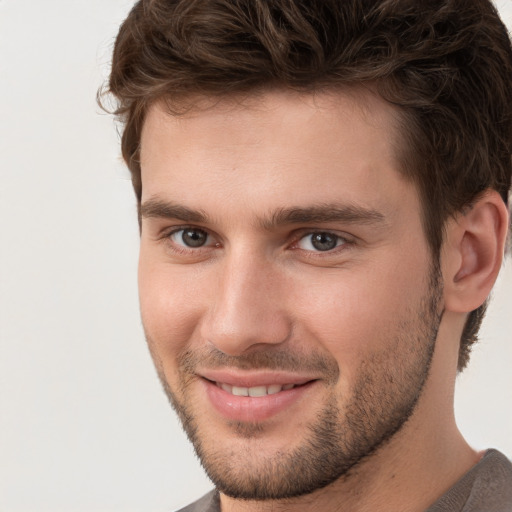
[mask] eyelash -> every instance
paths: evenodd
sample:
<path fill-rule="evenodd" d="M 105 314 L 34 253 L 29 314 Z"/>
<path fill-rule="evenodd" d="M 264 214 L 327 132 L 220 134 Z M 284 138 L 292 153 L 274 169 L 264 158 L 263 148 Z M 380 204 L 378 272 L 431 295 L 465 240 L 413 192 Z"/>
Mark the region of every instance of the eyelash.
<path fill-rule="evenodd" d="M 293 250 L 301 251 L 309 257 L 327 257 L 346 250 L 355 243 L 355 240 L 345 234 L 341 235 L 329 230 L 302 230 L 295 235 L 293 241 L 288 247 Z M 208 244 L 208 239 L 213 238 L 211 234 L 205 229 L 192 226 L 180 226 L 164 233 L 162 237 L 168 244 L 173 251 L 180 254 L 200 253 L 206 249 L 217 248 L 221 247 L 221 243 Z M 336 240 L 336 246 L 330 249 L 324 251 L 303 249 L 297 246 L 301 241 L 315 235 L 332 235 Z M 187 230 L 194 232 L 201 232 L 207 235 L 207 244 L 199 246 L 195 248 L 172 240 L 173 237 Z"/>
<path fill-rule="evenodd" d="M 190 231 L 206 233 L 207 240 L 213 236 L 205 229 L 192 226 L 182 226 L 174 228 L 170 231 L 163 233 L 162 238 L 173 252 L 184 255 L 197 254 L 202 252 L 206 249 L 220 247 L 221 243 L 216 243 L 212 245 L 204 245 L 196 248 L 188 246 L 184 244 L 179 244 L 171 238 L 181 232 Z"/>
<path fill-rule="evenodd" d="M 349 243 L 347 238 L 329 231 L 314 231 L 303 234 L 294 242 L 293 247 L 295 247 L 299 250 L 303 250 L 309 253 L 316 254 L 333 254 L 338 248 L 343 247 Z M 329 239 L 335 244 L 333 248 L 328 248 L 323 251 L 314 247 L 315 243 L 321 243 L 323 242 L 317 238 L 315 242 L 314 237 L 321 237 Z M 310 249 L 298 247 L 303 241 L 314 249 Z"/>

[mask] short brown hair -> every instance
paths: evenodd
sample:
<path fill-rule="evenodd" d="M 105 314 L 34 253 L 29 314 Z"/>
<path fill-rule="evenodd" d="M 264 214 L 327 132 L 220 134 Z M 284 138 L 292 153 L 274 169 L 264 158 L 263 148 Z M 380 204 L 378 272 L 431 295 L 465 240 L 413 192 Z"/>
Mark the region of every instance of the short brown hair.
<path fill-rule="evenodd" d="M 425 232 L 434 256 L 438 262 L 443 238 L 443 224 L 448 217 L 470 205 L 486 189 L 496 189 L 507 204 L 511 180 L 512 114 L 512 51 L 509 35 L 490 0 L 142 0 L 137 2 L 121 27 L 115 44 L 112 70 L 108 88 L 118 101 L 116 113 L 123 123 L 122 154 L 131 172 L 134 189 L 139 203 L 141 198 L 140 136 L 148 106 L 163 98 L 175 104 L 192 95 L 227 95 L 274 87 L 308 91 L 372 83 L 383 98 L 395 105 L 400 113 L 403 147 L 399 158 L 402 172 L 413 180 L 420 194 Z M 458 365 L 460 370 L 466 366 L 472 344 L 476 341 L 486 305 L 470 313 L 461 340 Z"/>

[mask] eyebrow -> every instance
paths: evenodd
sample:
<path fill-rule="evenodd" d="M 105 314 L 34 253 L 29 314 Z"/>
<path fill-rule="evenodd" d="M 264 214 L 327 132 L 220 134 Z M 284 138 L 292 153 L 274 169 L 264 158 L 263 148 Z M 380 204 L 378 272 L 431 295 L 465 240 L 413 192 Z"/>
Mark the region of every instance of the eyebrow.
<path fill-rule="evenodd" d="M 384 224 L 386 219 L 384 215 L 376 210 L 353 205 L 322 204 L 317 206 L 282 208 L 273 213 L 269 218 L 262 221 L 262 226 L 269 230 L 276 226 L 284 224 L 303 224 L 316 223 L 341 222 L 349 224 L 372 225 Z"/>
<path fill-rule="evenodd" d="M 148 200 L 141 205 L 139 211 L 139 218 L 164 218 L 181 220 L 185 222 L 206 223 L 208 219 L 207 215 L 202 211 L 191 209 L 182 205 L 153 198 Z"/>
<path fill-rule="evenodd" d="M 259 225 L 266 230 L 271 230 L 281 225 L 300 224 L 315 224 L 331 222 L 342 222 L 347 224 L 372 225 L 382 225 L 386 223 L 386 218 L 382 213 L 376 210 L 353 205 L 322 204 L 304 207 L 298 207 L 280 208 L 267 217 L 259 220 Z M 205 211 L 192 209 L 179 204 L 154 198 L 143 203 L 140 207 L 139 218 L 162 218 L 175 219 L 180 221 L 206 224 L 210 221 Z"/>

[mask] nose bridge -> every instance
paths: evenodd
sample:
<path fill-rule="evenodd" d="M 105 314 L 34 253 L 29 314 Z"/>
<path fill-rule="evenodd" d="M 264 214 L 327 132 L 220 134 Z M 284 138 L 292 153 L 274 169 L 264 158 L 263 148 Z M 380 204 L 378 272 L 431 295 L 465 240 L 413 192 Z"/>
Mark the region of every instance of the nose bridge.
<path fill-rule="evenodd" d="M 203 337 L 221 351 L 231 355 L 241 354 L 257 345 L 278 344 L 287 339 L 291 327 L 284 308 L 284 302 L 281 294 L 283 277 L 277 265 L 271 261 L 263 254 L 250 246 L 230 250 L 223 259 L 222 268 L 218 276 L 218 285 L 209 308 L 209 313 L 203 328 Z"/>

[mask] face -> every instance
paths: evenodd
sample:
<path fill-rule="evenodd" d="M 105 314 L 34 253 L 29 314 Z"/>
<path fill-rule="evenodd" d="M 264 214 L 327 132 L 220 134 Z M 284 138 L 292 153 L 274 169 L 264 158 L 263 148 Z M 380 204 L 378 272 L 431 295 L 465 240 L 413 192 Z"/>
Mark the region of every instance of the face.
<path fill-rule="evenodd" d="M 149 346 L 162 383 L 209 475 L 223 494 L 250 499 L 277 499 L 309 493 L 350 474 L 350 469 L 378 453 L 391 439 L 407 430 L 408 419 L 418 411 L 432 356 L 439 320 L 439 285 L 421 225 L 419 200 L 415 188 L 398 173 L 392 108 L 369 94 L 344 93 L 308 95 L 276 91 L 239 102 L 220 101 L 175 118 L 158 105 L 152 106 L 144 126 L 141 145 L 142 183 L 142 225 L 139 276 L 141 312 Z"/>

